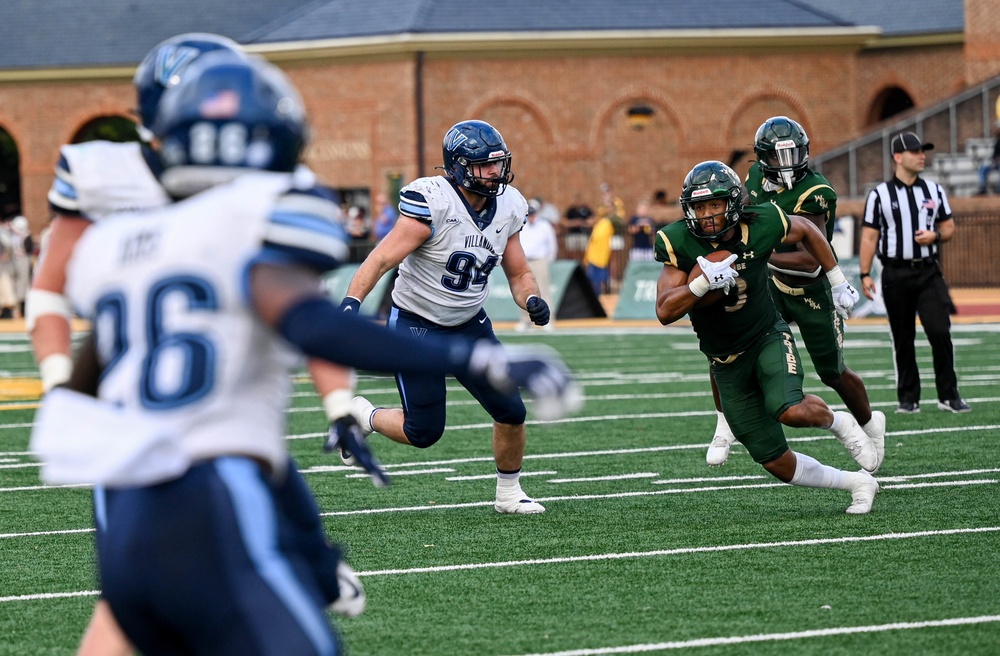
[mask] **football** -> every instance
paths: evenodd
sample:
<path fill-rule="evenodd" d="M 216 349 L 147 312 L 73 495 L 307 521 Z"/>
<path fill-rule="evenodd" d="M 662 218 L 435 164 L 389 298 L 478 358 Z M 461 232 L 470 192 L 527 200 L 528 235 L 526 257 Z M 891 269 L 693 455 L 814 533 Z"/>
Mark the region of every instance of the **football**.
<path fill-rule="evenodd" d="M 695 303 L 695 307 L 705 307 L 713 304 L 725 298 L 725 294 L 720 290 L 714 290 L 707 293 Z M 729 257 L 732 253 L 726 250 L 719 250 L 705 256 L 705 259 L 714 262 L 719 262 Z M 703 273 L 701 267 L 696 263 L 694 267 L 688 275 L 688 284 Z"/>

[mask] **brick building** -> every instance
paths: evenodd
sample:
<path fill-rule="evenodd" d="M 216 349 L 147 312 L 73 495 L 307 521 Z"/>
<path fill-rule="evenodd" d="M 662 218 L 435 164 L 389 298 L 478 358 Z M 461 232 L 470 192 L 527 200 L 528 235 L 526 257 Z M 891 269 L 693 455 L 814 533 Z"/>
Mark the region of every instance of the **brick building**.
<path fill-rule="evenodd" d="M 303 92 L 314 134 L 306 159 L 321 177 L 339 188 L 376 194 L 439 165 L 441 136 L 456 120 L 477 117 L 498 126 L 514 153 L 515 185 L 528 195 L 540 195 L 565 208 L 577 195 L 596 202 L 600 182 L 610 182 L 629 207 L 661 188 L 676 196 L 684 173 L 697 161 L 716 157 L 744 169 L 756 127 L 769 115 L 789 114 L 806 126 L 816 154 L 852 139 L 899 111 L 926 106 L 1000 72 L 1000 15 L 989 0 L 891 0 L 876 3 L 844 0 L 831 9 L 823 1 L 714 2 L 712 15 L 691 11 L 691 4 L 665 0 L 540 2 L 514 1 L 476 9 L 472 25 L 466 3 L 442 0 L 420 2 L 288 0 L 279 7 L 257 0 L 179 0 L 167 9 L 146 0 L 54 0 L 55 7 L 26 5 L 0 31 L 6 43 L 0 58 L 0 127 L 17 147 L 22 208 L 37 233 L 47 219 L 46 197 L 59 144 L 73 140 L 82 127 L 100 116 L 127 116 L 135 103 L 130 74 L 145 52 L 163 38 L 186 31 L 209 31 L 228 35 L 283 67 Z"/>

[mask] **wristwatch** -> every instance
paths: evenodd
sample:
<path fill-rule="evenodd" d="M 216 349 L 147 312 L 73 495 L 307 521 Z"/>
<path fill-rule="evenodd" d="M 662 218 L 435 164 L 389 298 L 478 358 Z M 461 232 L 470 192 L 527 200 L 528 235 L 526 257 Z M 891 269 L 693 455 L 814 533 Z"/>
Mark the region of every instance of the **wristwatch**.
<path fill-rule="evenodd" d="M 872 277 L 870 275 L 870 273 L 864 272 L 863 272 L 861 273 L 860 274 L 860 278 Z"/>
<path fill-rule="evenodd" d="M 941 243 L 942 239 L 942 236 L 940 231 L 935 229 L 934 232 L 935 236 L 935 240 L 934 243 Z"/>

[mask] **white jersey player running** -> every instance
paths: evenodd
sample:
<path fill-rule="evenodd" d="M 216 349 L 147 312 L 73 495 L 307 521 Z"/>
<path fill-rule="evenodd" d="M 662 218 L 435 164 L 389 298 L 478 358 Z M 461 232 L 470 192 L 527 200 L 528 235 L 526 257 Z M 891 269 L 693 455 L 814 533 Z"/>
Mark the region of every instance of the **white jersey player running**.
<path fill-rule="evenodd" d="M 504 268 L 514 300 L 539 325 L 547 324 L 551 315 L 527 263 L 518 235 L 527 217 L 527 202 L 511 185 L 511 155 L 500 133 L 486 122 L 473 120 L 456 123 L 443 138 L 444 176 L 417 179 L 400 191 L 400 219 L 355 273 L 341 308 L 355 312 L 382 276 L 397 265 L 400 271 L 392 293 L 393 306 L 388 325 L 399 332 L 421 336 L 454 335 L 497 341 L 483 306 L 487 297 L 489 275 L 498 264 Z M 445 376 L 399 374 L 395 377 L 403 408 L 376 408 L 363 397 L 355 397 L 355 411 L 364 431 L 376 431 L 397 442 L 425 449 L 439 440 L 446 426 Z M 545 508 L 522 491 L 519 480 L 525 447 L 525 407 L 518 393 L 501 394 L 463 376 L 456 376 L 494 419 L 492 444 L 497 470 L 495 511 L 503 513 L 542 513 Z M 535 404 L 536 415 L 547 409 L 540 404 Z M 344 454 L 346 463 L 351 463 L 350 454 Z"/>

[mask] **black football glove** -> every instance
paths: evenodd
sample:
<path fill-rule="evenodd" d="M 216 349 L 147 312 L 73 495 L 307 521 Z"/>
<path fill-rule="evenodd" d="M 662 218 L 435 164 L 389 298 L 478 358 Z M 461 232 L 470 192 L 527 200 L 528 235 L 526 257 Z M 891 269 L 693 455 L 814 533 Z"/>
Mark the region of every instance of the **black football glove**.
<path fill-rule="evenodd" d="M 346 451 L 348 455 L 353 455 L 358 465 L 368 473 L 376 487 L 386 487 L 390 485 L 390 480 L 385 471 L 371 450 L 356 419 L 351 413 L 332 422 L 323 448 L 327 452 L 332 452 L 337 450 Z"/>
<path fill-rule="evenodd" d="M 528 297 L 526 304 L 526 309 L 532 322 L 536 325 L 543 326 L 549 323 L 550 317 L 550 310 L 548 305 L 544 299 L 533 295 Z"/>

